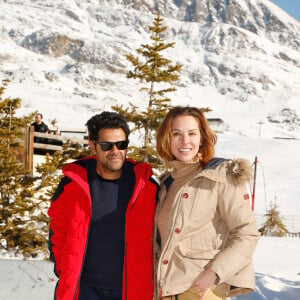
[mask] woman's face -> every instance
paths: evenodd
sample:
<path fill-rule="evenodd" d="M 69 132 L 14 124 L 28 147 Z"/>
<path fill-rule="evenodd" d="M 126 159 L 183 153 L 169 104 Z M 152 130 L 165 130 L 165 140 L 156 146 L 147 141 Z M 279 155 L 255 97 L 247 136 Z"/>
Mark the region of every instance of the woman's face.
<path fill-rule="evenodd" d="M 201 137 L 199 127 L 197 120 L 193 116 L 176 116 L 172 122 L 171 135 L 171 151 L 177 160 L 184 162 L 190 162 L 194 160 L 198 155 L 199 147 L 201 144 Z"/>

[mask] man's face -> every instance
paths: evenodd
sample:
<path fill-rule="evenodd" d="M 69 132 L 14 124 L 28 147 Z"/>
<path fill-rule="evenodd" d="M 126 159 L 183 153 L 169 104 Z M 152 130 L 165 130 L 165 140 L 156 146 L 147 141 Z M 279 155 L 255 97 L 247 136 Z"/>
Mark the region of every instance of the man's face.
<path fill-rule="evenodd" d="M 106 151 L 102 150 L 100 144 L 94 144 L 94 141 L 90 141 L 89 143 L 92 150 L 93 154 L 95 154 L 97 158 L 97 172 L 102 178 L 109 179 L 118 179 L 121 175 L 121 170 L 126 158 L 127 149 L 123 150 L 119 150 L 115 144 L 113 145 L 111 149 Z M 98 137 L 98 142 L 111 142 L 126 141 L 126 137 L 125 133 L 122 128 L 114 129 L 104 128 L 99 130 Z"/>
<path fill-rule="evenodd" d="M 35 121 L 37 124 L 41 124 L 42 123 L 42 119 L 41 115 L 37 114 L 36 116 L 35 114 Z"/>

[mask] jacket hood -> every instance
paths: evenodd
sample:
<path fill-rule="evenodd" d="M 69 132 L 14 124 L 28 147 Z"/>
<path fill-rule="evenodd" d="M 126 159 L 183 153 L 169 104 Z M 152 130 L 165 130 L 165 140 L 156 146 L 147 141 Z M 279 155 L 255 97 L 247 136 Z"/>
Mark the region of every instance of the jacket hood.
<path fill-rule="evenodd" d="M 217 158 L 213 158 L 204 168 L 199 174 L 198 176 L 203 176 L 215 181 L 222 182 L 228 181 L 229 182 L 236 186 L 245 184 L 251 182 L 252 178 L 252 169 L 250 163 L 246 160 L 242 158 L 230 159 Z"/>
<path fill-rule="evenodd" d="M 247 160 L 239 158 L 238 159 L 234 159 L 229 161 L 228 163 L 227 170 L 227 175 L 234 185 L 242 185 L 246 183 L 248 183 L 252 181 L 252 168 L 250 164 Z"/>

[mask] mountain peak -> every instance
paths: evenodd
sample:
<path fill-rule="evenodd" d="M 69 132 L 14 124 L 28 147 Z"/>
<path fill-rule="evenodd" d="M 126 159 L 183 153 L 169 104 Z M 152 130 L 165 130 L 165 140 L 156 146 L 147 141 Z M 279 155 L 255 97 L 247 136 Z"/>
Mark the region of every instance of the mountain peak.
<path fill-rule="evenodd" d="M 206 100 L 197 98 L 208 90 L 213 91 L 215 98 L 230 102 L 250 103 L 260 106 L 263 111 L 273 110 L 274 115 L 287 107 L 294 109 L 298 108 L 296 100 L 300 93 L 300 55 L 299 51 L 300 39 L 300 24 L 268 0 L 208 0 L 204 1 L 172 0 L 71 0 L 67 1 L 57 0 L 36 1 L 32 0 L 17 1 L 7 0 L 1 2 L 0 23 L 1 77 L 11 79 L 14 91 L 25 101 L 25 107 L 32 110 L 39 106 L 39 101 L 30 99 L 27 90 L 46 95 L 54 101 L 61 97 L 76 100 L 79 106 L 87 108 L 87 112 L 107 108 L 120 101 L 136 100 L 138 106 L 143 106 L 143 94 L 137 95 L 139 84 L 127 79 L 125 75 L 130 65 L 124 56 L 129 53 L 133 54 L 141 44 L 150 43 L 148 28 L 152 23 L 158 9 L 160 10 L 167 30 L 164 38 L 175 43 L 175 47 L 167 53 L 170 59 L 183 65 L 180 79 L 177 84 L 177 91 L 174 95 L 174 104 L 189 103 L 196 105 Z M 207 100 L 207 105 L 217 110 L 219 106 Z M 104 99 L 97 104 L 94 99 Z"/>

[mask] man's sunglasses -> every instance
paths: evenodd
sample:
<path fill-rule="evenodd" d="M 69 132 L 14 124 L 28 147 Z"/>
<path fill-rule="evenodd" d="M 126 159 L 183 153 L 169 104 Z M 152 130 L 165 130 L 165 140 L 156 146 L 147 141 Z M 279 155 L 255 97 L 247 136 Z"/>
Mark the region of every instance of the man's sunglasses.
<path fill-rule="evenodd" d="M 127 149 L 129 142 L 129 140 L 123 140 L 125 141 L 109 142 L 104 142 L 106 141 L 101 142 L 95 141 L 95 144 L 99 144 L 103 152 L 104 151 L 108 151 L 112 149 L 115 144 L 118 150 L 123 150 Z"/>

